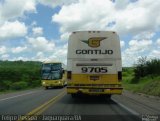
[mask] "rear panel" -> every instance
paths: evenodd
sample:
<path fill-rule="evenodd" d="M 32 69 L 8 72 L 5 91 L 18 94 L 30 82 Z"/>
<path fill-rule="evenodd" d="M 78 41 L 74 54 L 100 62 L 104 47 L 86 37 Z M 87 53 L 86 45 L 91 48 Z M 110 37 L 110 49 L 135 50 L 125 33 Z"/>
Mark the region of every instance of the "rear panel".
<path fill-rule="evenodd" d="M 89 91 L 91 89 L 104 89 L 103 92 L 96 92 L 96 94 L 121 94 L 122 88 L 121 89 L 121 84 L 119 76 L 122 70 L 121 65 L 121 60 L 120 43 L 119 39 L 116 33 L 115 32 L 95 31 L 85 31 L 81 32 L 73 32 L 71 35 L 69 39 L 68 46 L 67 67 L 68 74 L 70 74 L 68 80 L 67 92 L 70 93 L 76 93 L 80 91 L 84 93 L 94 93 Z"/>

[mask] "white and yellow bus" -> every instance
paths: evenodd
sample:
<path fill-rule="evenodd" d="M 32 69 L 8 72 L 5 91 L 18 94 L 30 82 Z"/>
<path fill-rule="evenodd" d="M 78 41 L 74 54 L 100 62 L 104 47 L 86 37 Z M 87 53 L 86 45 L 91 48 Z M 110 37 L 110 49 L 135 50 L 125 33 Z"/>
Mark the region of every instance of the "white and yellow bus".
<path fill-rule="evenodd" d="M 46 88 L 44 89 L 48 89 L 50 87 L 64 87 L 66 84 L 66 78 L 65 65 L 63 63 L 59 62 L 44 62 L 42 65 L 41 73 L 42 77 L 42 86 Z"/>
<path fill-rule="evenodd" d="M 67 93 L 72 95 L 72 97 L 76 97 L 75 96 L 80 93 L 82 94 L 97 95 L 106 95 L 110 98 L 112 94 L 122 94 L 122 89 L 123 89 L 121 84 L 122 76 L 121 52 L 120 47 L 120 41 L 118 36 L 116 32 L 110 31 L 78 31 L 72 33 L 69 38 L 68 45 L 67 66 Z"/>

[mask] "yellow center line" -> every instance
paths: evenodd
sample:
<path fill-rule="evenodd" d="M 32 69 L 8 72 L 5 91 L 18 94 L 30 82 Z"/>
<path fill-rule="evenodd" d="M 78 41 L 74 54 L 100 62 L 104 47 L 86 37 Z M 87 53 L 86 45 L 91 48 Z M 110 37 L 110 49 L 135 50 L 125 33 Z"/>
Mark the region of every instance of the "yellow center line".
<path fill-rule="evenodd" d="M 34 109 L 30 112 L 25 115 L 27 116 L 40 115 L 41 114 L 46 110 L 54 103 L 59 99 L 63 97 L 64 96 L 66 91 L 64 89 L 62 92 L 48 101 L 38 107 Z M 17 121 L 24 121 L 21 119 L 19 120 Z"/>
<path fill-rule="evenodd" d="M 36 115 L 40 115 L 41 114 L 46 110 L 57 101 L 65 95 L 65 92 L 60 95 L 54 100 L 43 108 L 36 113 Z"/>

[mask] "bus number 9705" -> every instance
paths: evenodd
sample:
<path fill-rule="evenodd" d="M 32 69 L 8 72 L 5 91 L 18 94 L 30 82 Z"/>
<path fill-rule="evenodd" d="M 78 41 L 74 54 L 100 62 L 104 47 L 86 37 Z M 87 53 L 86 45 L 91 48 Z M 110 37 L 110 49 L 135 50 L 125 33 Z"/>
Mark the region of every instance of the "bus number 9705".
<path fill-rule="evenodd" d="M 107 67 L 82 67 L 81 69 L 82 73 L 107 73 L 108 69 L 107 71 Z"/>

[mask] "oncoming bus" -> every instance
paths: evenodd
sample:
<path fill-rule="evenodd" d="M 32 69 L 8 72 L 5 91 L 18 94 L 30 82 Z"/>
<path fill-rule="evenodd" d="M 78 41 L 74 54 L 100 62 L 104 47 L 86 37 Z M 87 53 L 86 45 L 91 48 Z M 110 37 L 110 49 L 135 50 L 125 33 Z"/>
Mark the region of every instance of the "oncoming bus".
<path fill-rule="evenodd" d="M 42 65 L 41 73 L 42 81 L 42 86 L 46 88 L 47 90 L 50 87 L 64 87 L 66 84 L 66 80 L 65 65 L 63 63 L 59 62 L 44 62 Z"/>
<path fill-rule="evenodd" d="M 78 31 L 72 33 L 69 38 L 68 45 L 67 66 L 67 93 L 72 95 L 72 97 L 74 97 L 78 94 L 101 95 L 105 95 L 110 98 L 111 94 L 121 94 L 123 89 L 121 84 L 122 76 L 121 56 L 120 45 L 120 41 L 118 36 L 116 32 L 110 31 Z"/>

